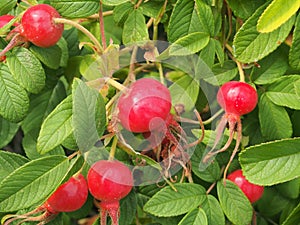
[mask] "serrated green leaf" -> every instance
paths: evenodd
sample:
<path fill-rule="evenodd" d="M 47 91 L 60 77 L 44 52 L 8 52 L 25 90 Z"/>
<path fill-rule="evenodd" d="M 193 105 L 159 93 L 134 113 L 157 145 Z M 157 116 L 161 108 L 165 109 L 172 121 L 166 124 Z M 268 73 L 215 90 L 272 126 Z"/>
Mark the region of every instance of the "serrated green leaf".
<path fill-rule="evenodd" d="M 211 195 L 207 195 L 207 199 L 203 202 L 201 206 L 203 209 L 207 217 L 208 223 L 208 224 L 215 225 L 225 225 L 225 217 L 219 202 L 218 201 L 215 197 Z"/>
<path fill-rule="evenodd" d="M 238 70 L 235 63 L 232 61 L 228 61 L 224 62 L 223 66 L 219 63 L 214 65 L 212 68 L 213 76 L 208 76 L 212 74 L 205 74 L 205 77 L 203 77 L 204 80 L 209 83 L 213 85 L 218 86 L 223 84 L 231 80 L 238 74 Z"/>
<path fill-rule="evenodd" d="M 13 54 L 8 55 L 7 60 L 8 66 L 12 74 L 17 81 L 29 92 L 36 94 L 40 92 L 44 88 L 45 84 L 45 80 L 46 78 L 44 70 L 39 60 L 28 49 L 21 47 L 14 49 Z"/>
<path fill-rule="evenodd" d="M 271 84 L 283 75 L 284 75 L 288 68 L 288 63 L 286 57 L 286 56 L 280 48 L 279 49 L 272 53 L 267 57 L 266 57 L 257 63 L 259 63 L 259 69 L 258 67 L 254 67 L 252 71 L 251 77 L 255 84 L 262 85 L 267 84 Z"/>
<path fill-rule="evenodd" d="M 86 17 L 96 13 L 98 13 L 100 5 L 100 1 L 96 0 L 46 0 L 48 1 L 50 5 L 57 9 L 61 16 L 69 18 L 75 18 Z"/>
<path fill-rule="evenodd" d="M 199 20 L 199 25 L 197 26 L 201 27 L 201 30 L 206 33 L 210 34 L 211 37 L 213 37 L 216 35 L 215 32 L 215 27 L 214 18 L 211 7 L 206 4 L 201 0 L 196 0 L 195 3 L 195 7 L 198 14 Z"/>
<path fill-rule="evenodd" d="M 300 202 L 297 206 L 288 217 L 282 224 L 283 225 L 293 225 L 297 224 L 300 220 Z"/>
<path fill-rule="evenodd" d="M 288 75 L 290 76 L 285 76 L 277 80 L 270 85 L 267 90 L 266 95 L 271 101 L 277 105 L 287 107 L 298 110 L 300 110 L 300 96 L 296 94 L 295 86 L 294 86 L 296 82 L 300 81 L 300 76 L 298 75 Z"/>
<path fill-rule="evenodd" d="M 105 5 L 112 6 L 116 6 L 130 1 L 131 0 L 102 0 L 101 2 Z"/>
<path fill-rule="evenodd" d="M 132 191 L 124 198 L 120 201 L 120 209 L 122 212 L 120 216 L 119 225 L 127 225 L 131 223 L 134 219 L 136 215 L 137 209 L 137 198 L 135 192 Z"/>
<path fill-rule="evenodd" d="M 75 78 L 72 89 L 73 103 L 73 120 L 74 132 L 75 138 L 79 147 L 81 151 L 87 151 L 92 148 L 102 135 L 105 129 L 106 121 L 106 113 L 104 101 L 102 97 L 97 90 L 93 89 L 89 87 L 82 81 Z"/>
<path fill-rule="evenodd" d="M 226 184 L 225 185 L 223 181 L 219 181 L 217 184 L 217 190 L 220 203 L 222 208 L 224 212 L 227 217 L 233 224 L 246 225 L 250 224 L 252 217 L 253 210 L 251 204 L 239 187 L 232 182 L 228 180 L 226 180 Z"/>
<path fill-rule="evenodd" d="M 37 149 L 40 154 L 43 154 L 53 149 L 60 144 L 73 132 L 72 121 L 72 96 L 70 95 L 57 106 L 46 118 L 43 123 L 41 127 L 40 133 L 37 142 Z"/>
<path fill-rule="evenodd" d="M 189 33 L 198 32 L 202 32 L 199 28 L 199 18 L 195 8 L 195 4 L 194 1 L 186 0 L 178 0 L 175 5 L 172 13 L 170 19 L 167 32 L 168 34 L 168 40 L 172 43 L 173 43 L 178 39 L 189 34 Z"/>
<path fill-rule="evenodd" d="M 295 69 L 300 70 L 300 15 L 298 15 L 297 18 L 295 25 L 295 27 L 293 33 L 292 45 L 290 49 L 289 56 L 289 62 L 292 68 L 293 67 Z"/>
<path fill-rule="evenodd" d="M 47 48 L 41 48 L 34 45 L 33 44 L 30 48 L 30 51 L 43 63 L 48 67 L 52 69 L 56 69 L 59 68 L 61 59 L 62 52 L 60 47 L 57 46 L 59 45 L 55 45 L 51 47 Z"/>
<path fill-rule="evenodd" d="M 215 161 L 208 166 L 204 171 L 200 171 L 199 169 L 200 163 L 203 158 L 203 154 L 205 153 L 206 145 L 202 144 L 198 144 L 191 158 L 192 168 L 193 173 L 201 179 L 207 182 L 213 182 L 217 181 L 220 177 L 221 173 L 220 167 L 217 161 Z"/>
<path fill-rule="evenodd" d="M 267 94 L 263 94 L 260 98 L 258 105 L 259 111 L 259 118 L 261 129 L 262 134 L 265 139 L 268 140 L 273 140 L 291 137 L 292 133 L 292 125 L 288 114 L 284 108 L 280 106 L 275 105 L 266 95 Z"/>
<path fill-rule="evenodd" d="M 183 184 L 174 184 L 175 189 L 176 187 L 177 193 L 169 186 L 162 189 L 158 192 L 145 204 L 144 209 L 145 211 L 157 216 L 163 216 L 167 217 L 179 215 L 183 214 L 193 209 L 201 204 L 205 199 L 205 190 L 202 186 L 195 184 L 181 183 Z"/>
<path fill-rule="evenodd" d="M 199 82 L 190 76 L 184 76 L 172 84 L 169 88 L 172 98 L 172 103 L 173 105 L 180 104 L 184 106 L 185 110 L 189 111 L 193 109 L 195 105 L 198 95 L 200 87 Z"/>
<path fill-rule="evenodd" d="M 18 154 L 8 152 L 1 150 L 0 151 L 0 179 L 1 181 L 11 173 L 18 168 L 28 162 L 28 159 Z"/>
<path fill-rule="evenodd" d="M 4 15 L 8 13 L 16 6 L 17 2 L 17 0 L 1 0 L 0 5 L 0 15 Z"/>
<path fill-rule="evenodd" d="M 6 119 L 12 122 L 18 122 L 22 120 L 23 120 L 27 113 L 29 106 L 29 99 L 26 92 L 17 82 L 12 76 L 9 71 L 8 67 L 5 64 L 1 63 L 0 66 L 0 101 L 1 105 L 0 110 L 0 115 L 1 115 Z"/>
<path fill-rule="evenodd" d="M 200 32 L 195 32 L 190 34 L 189 34 L 178 39 L 170 46 L 169 53 L 172 56 L 177 56 L 194 54 L 202 49 L 208 44 L 209 40 L 209 34 Z"/>
<path fill-rule="evenodd" d="M 234 54 L 239 61 L 246 63 L 256 62 L 269 54 L 275 50 L 286 38 L 290 32 L 292 27 L 294 23 L 295 17 L 290 18 L 287 22 L 277 29 L 272 32 L 268 33 L 260 33 L 256 30 L 256 26 L 259 15 L 263 12 L 266 7 L 266 4 L 256 10 L 256 11 L 243 25 L 236 34 L 233 42 Z"/>
<path fill-rule="evenodd" d="M 197 208 L 191 211 L 183 217 L 183 218 L 179 223 L 178 225 L 199 225 L 199 224 L 203 225 L 207 225 L 208 223 L 206 215 L 202 208 Z"/>
<path fill-rule="evenodd" d="M 145 17 L 139 9 L 137 9 L 132 12 L 129 15 L 127 19 L 124 24 L 123 33 L 123 43 L 126 44 L 132 44 L 148 40 L 149 36 L 147 26 L 145 21 Z"/>
<path fill-rule="evenodd" d="M 199 55 L 202 60 L 211 68 L 213 65 L 215 61 L 216 47 L 216 42 L 212 41 L 215 39 L 210 38 L 209 42 L 208 43 L 201 51 Z"/>
<path fill-rule="evenodd" d="M 52 156 L 35 160 L 27 163 L 17 169 L 12 173 L 5 178 L 0 184 L 0 212 L 6 212 L 15 211 L 21 209 L 29 207 L 46 199 L 46 198 L 51 192 L 55 190 L 62 180 L 68 168 L 69 162 L 67 157 L 59 156 Z"/>
<path fill-rule="evenodd" d="M 255 11 L 258 7 L 265 3 L 265 1 L 263 0 L 246 0 L 248 1 L 240 0 L 227 0 L 228 3 L 234 14 L 235 15 L 240 18 L 245 20 L 246 19 L 250 17 Z"/>
<path fill-rule="evenodd" d="M 0 148 L 5 147 L 13 138 L 17 132 L 19 128 L 19 124 L 13 123 L 10 122 L 1 117 L 0 118 Z"/>
<path fill-rule="evenodd" d="M 113 13 L 114 20 L 118 26 L 123 26 L 130 13 L 134 10 L 133 4 L 131 3 L 125 3 L 120 5 L 119 5 L 114 8 Z"/>
<path fill-rule="evenodd" d="M 240 154 L 239 158 L 244 174 L 249 181 L 261 185 L 273 185 L 279 183 L 285 182 L 291 180 L 300 176 L 300 138 L 295 138 L 293 139 L 285 139 L 278 141 L 264 143 L 260 145 L 252 146 L 247 148 L 242 152 Z"/>
<path fill-rule="evenodd" d="M 60 81 L 58 81 L 56 85 L 54 87 L 50 89 L 46 89 L 37 95 L 31 95 L 30 98 L 30 106 L 28 112 L 28 114 L 22 123 L 22 130 L 26 133 L 31 130 L 35 129 L 39 129 L 43 121 L 56 106 L 66 97 L 66 92 L 64 84 Z"/>
<path fill-rule="evenodd" d="M 295 14 L 298 10 L 300 6 L 300 0 L 273 0 L 260 17 L 257 24 L 257 28 L 259 32 L 265 33 L 272 32 L 283 24 Z"/>

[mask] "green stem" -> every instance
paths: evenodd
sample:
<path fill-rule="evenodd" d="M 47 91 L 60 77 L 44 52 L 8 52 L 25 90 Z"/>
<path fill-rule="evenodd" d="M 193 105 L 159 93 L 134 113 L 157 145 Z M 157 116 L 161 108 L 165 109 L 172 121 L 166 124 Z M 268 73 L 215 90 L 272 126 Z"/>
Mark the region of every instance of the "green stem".
<path fill-rule="evenodd" d="M 205 121 L 203 121 L 204 126 L 205 125 L 209 124 L 221 114 L 222 114 L 224 110 L 222 109 L 219 110 L 219 111 L 215 113 L 212 117 Z"/>
<path fill-rule="evenodd" d="M 126 87 L 118 82 L 111 78 L 106 78 L 105 82 L 112 86 L 121 91 L 125 91 L 126 89 Z"/>
<path fill-rule="evenodd" d="M 55 23 L 59 23 L 66 24 L 70 25 L 76 28 L 86 35 L 94 44 L 98 53 L 102 53 L 103 51 L 103 49 L 96 37 L 88 30 L 84 27 L 76 22 L 74 22 L 74 21 L 62 18 L 56 18 L 54 19 Z"/>
<path fill-rule="evenodd" d="M 118 138 L 115 136 L 113 139 L 113 140 L 109 156 L 109 159 L 107 160 L 111 161 L 115 159 L 114 158 L 115 154 L 118 141 Z"/>

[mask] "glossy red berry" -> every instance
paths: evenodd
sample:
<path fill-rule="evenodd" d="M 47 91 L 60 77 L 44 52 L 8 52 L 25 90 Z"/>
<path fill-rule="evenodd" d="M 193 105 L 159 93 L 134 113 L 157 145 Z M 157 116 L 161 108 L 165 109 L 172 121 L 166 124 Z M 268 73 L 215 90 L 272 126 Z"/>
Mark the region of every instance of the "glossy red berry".
<path fill-rule="evenodd" d="M 107 202 L 119 200 L 125 197 L 131 191 L 133 184 L 133 179 L 132 174 L 130 170 L 127 166 L 120 162 L 115 160 L 114 161 L 100 160 L 92 165 L 88 173 L 87 177 L 88 185 L 90 192 L 96 199 Z"/>
<path fill-rule="evenodd" d="M 59 18 L 60 14 L 52 6 L 45 4 L 40 4 L 31 7 L 27 9 L 22 17 L 21 23 L 22 27 L 21 31 L 21 35 L 28 39 L 27 40 L 40 47 L 50 47 L 56 44 L 61 37 L 64 29 L 64 24 L 57 24 L 54 22 L 54 18 Z"/>
<path fill-rule="evenodd" d="M 250 85 L 244 82 L 235 81 L 231 81 L 226 83 L 219 89 L 219 90 L 217 94 L 217 100 L 220 105 L 225 111 L 226 113 L 240 116 L 248 113 L 252 111 L 256 106 L 258 98 L 256 90 Z"/>
<path fill-rule="evenodd" d="M 44 205 L 45 205 L 48 211 L 52 213 L 59 212 L 69 212 L 74 211 L 79 209 L 83 206 L 86 201 L 88 194 L 88 188 L 87 183 L 83 175 L 79 173 L 79 175 L 71 177 L 68 181 L 59 186 L 59 187 L 48 199 Z"/>
<path fill-rule="evenodd" d="M 251 183 L 248 181 L 246 179 L 243 175 L 242 170 L 236 170 L 227 176 L 227 179 L 230 180 L 240 187 L 240 188 L 247 197 L 251 203 L 253 203 L 260 199 L 262 196 L 264 191 L 264 187 Z"/>
<path fill-rule="evenodd" d="M 118 113 L 118 117 L 123 127 L 132 132 L 147 132 L 159 128 L 162 122 L 166 119 L 169 114 L 171 107 L 171 96 L 168 88 L 155 79 L 147 78 L 142 78 L 133 83 L 120 97 L 117 105 Z"/>
<path fill-rule="evenodd" d="M 0 16 L 0 28 L 1 28 L 11 21 L 14 17 L 15 16 L 9 15 L 4 15 Z"/>

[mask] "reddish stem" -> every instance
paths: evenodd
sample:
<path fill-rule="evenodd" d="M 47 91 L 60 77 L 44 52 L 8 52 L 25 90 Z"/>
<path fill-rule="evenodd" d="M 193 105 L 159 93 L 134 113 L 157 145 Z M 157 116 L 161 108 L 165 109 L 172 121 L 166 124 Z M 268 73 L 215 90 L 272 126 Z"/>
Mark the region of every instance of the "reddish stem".
<path fill-rule="evenodd" d="M 0 57 L 5 56 L 6 53 L 15 47 L 27 41 L 26 40 L 23 36 L 19 35 L 21 34 L 16 34 L 10 41 L 6 47 L 0 52 Z"/>
<path fill-rule="evenodd" d="M 107 47 L 106 42 L 105 32 L 104 25 L 103 8 L 101 1 L 100 2 L 99 18 L 100 30 L 101 34 L 102 44 L 104 51 Z"/>

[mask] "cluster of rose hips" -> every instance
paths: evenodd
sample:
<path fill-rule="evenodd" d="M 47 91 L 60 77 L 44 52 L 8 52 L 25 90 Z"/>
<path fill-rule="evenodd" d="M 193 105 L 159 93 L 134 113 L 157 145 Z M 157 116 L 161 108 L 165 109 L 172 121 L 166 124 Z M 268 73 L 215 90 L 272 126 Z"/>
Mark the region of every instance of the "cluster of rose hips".
<path fill-rule="evenodd" d="M 120 212 L 120 206 L 119 201 L 127 195 L 128 195 L 133 186 L 133 177 L 130 169 L 124 164 L 116 160 L 100 160 L 92 165 L 88 172 L 87 181 L 81 173 L 75 174 L 66 182 L 60 185 L 56 190 L 43 204 L 32 211 L 22 215 L 9 215 L 5 217 L 6 219 L 3 225 L 8 225 L 17 220 L 21 220 L 18 224 L 28 221 L 35 221 L 40 223 L 38 224 L 44 224 L 50 221 L 56 217 L 59 212 L 71 212 L 80 209 L 85 204 L 89 191 L 95 199 L 101 201 L 97 206 L 99 207 L 101 214 L 101 225 L 106 225 L 107 215 L 109 214 L 112 220 L 112 225 L 117 225 L 119 220 Z"/>

